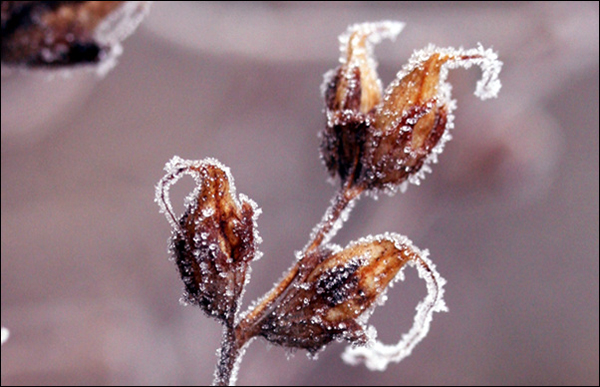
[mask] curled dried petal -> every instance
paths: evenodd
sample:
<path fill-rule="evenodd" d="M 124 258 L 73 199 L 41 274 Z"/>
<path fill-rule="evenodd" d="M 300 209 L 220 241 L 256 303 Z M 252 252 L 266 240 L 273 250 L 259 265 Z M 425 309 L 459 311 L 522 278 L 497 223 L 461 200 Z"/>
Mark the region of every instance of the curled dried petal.
<path fill-rule="evenodd" d="M 404 335 L 396 345 L 387 345 L 377 341 L 370 342 L 367 346 L 359 347 L 347 347 L 342 356 L 343 360 L 352 365 L 356 365 L 362 362 L 371 370 L 384 371 L 390 362 L 398 362 L 410 355 L 415 346 L 428 334 L 433 313 L 447 311 L 446 305 L 443 298 L 445 281 L 436 270 L 434 265 L 427 257 L 428 252 L 415 250 L 416 256 L 408 263 L 416 267 L 420 278 L 425 279 L 427 286 L 427 294 L 424 300 L 417 305 L 413 325 L 409 331 Z"/>
<path fill-rule="evenodd" d="M 288 347 L 307 349 L 311 353 L 316 352 L 335 339 L 345 339 L 355 344 L 366 344 L 369 340 L 364 324 L 375 306 L 385 292 L 390 282 L 397 278 L 399 272 L 407 262 L 415 259 L 418 252 L 406 238 L 391 233 L 375 237 L 365 238 L 350 244 L 344 250 L 332 245 L 312 253 L 302 260 L 302 265 L 295 280 L 272 310 L 260 323 L 260 334 L 270 341 Z"/>
<path fill-rule="evenodd" d="M 459 67 L 469 68 L 473 64 L 479 65 L 483 71 L 483 76 L 477 87 L 476 94 L 483 99 L 495 96 L 500 88 L 498 76 L 501 66 L 496 54 L 481 47 L 469 50 L 442 49 L 431 46 L 426 49 L 415 53 L 403 70 L 398 73 L 397 78 L 385 91 L 383 102 L 377 107 L 370 130 L 366 133 L 364 152 L 362 163 L 364 167 L 363 181 L 369 189 L 384 190 L 391 194 L 406 181 L 417 183 L 429 169 L 426 164 L 437 161 L 437 155 L 442 151 L 444 143 L 450 138 L 449 130 L 453 127 L 453 111 L 455 103 L 450 97 L 451 86 L 446 82 L 448 69 Z"/>
<path fill-rule="evenodd" d="M 185 286 L 185 296 L 186 300 L 201 307 L 206 313 L 219 319 L 231 321 L 237 309 L 242 292 L 247 281 L 250 261 L 257 256 L 256 246 L 260 241 L 256 228 L 255 220 L 259 212 L 254 202 L 243 195 L 236 197 L 234 184 L 228 168 L 211 159 L 200 161 L 185 161 L 175 156 L 166 166 L 167 174 L 159 183 L 156 194 L 156 200 L 174 228 L 171 243 L 171 250 Z M 168 196 L 169 187 L 185 174 L 191 174 L 196 181 L 197 187 L 186 200 L 186 208 L 184 213 L 178 220 L 174 214 Z"/>

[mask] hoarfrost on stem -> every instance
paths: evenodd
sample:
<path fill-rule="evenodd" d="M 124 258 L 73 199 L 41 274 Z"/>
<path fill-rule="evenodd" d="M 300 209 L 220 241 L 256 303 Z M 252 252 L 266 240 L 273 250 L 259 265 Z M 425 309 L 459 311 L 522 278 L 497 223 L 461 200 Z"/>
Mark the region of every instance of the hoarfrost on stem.
<path fill-rule="evenodd" d="M 156 201 L 173 228 L 171 249 L 186 287 L 186 301 L 196 304 L 224 325 L 224 333 L 214 382 L 220 386 L 235 382 L 240 360 L 248 344 L 258 336 L 289 350 L 305 349 L 313 357 L 331 342 L 345 340 L 351 343 L 342 356 L 345 361 L 354 365 L 364 362 L 370 370 L 385 370 L 390 362 L 398 362 L 407 357 L 428 332 L 434 312 L 448 311 L 443 298 L 445 282 L 429 259 L 427 250 L 420 250 L 405 236 L 389 233 L 361 238 L 343 247 L 329 243 L 347 219 L 357 200 L 365 193 L 375 198 L 379 192 L 391 194 L 404 189 L 410 183 L 418 185 L 450 137 L 456 104 L 451 98 L 451 85 L 446 81 L 449 69 L 479 66 L 483 73 L 474 93 L 482 99 L 496 97 L 501 85 L 498 76 L 502 65 L 494 52 L 481 46 L 469 50 L 429 46 L 414 53 L 392 83 L 383 92 L 372 47 L 385 38 L 394 39 L 403 28 L 403 23 L 385 21 L 352 25 L 340 38 L 340 65 L 325 75 L 322 91 L 326 106 L 326 128 L 321 134 L 321 155 L 331 177 L 339 177 L 341 185 L 321 220 L 312 231 L 308 242 L 302 250 L 295 253 L 296 261 L 267 294 L 251 304 L 246 312 L 239 314 L 240 299 L 249 277 L 249 262 L 259 256 L 256 246 L 260 241 L 255 220 L 260 211 L 254 202 L 243 195 L 237 196 L 229 169 L 214 159 L 194 161 L 173 157 L 165 167 L 167 173 L 156 186 Z M 378 342 L 376 327 L 366 325 L 374 309 L 386 301 L 388 288 L 404 278 L 403 269 L 407 264 L 416 268 L 419 276 L 426 281 L 427 295 L 417 306 L 412 327 L 394 346 Z M 169 188 L 185 174 L 192 175 L 197 186 L 185 200 L 185 212 L 179 217 L 175 215 L 169 199 Z"/>

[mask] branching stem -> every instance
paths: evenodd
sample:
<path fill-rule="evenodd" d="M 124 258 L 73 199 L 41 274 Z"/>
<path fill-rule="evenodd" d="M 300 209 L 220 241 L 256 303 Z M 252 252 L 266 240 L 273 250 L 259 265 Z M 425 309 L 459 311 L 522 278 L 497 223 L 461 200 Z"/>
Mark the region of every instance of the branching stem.
<path fill-rule="evenodd" d="M 337 193 L 318 227 L 313 231 L 312 238 L 301 253 L 301 257 L 276 287 L 271 290 L 235 327 L 231 324 L 226 325 L 220 351 L 220 357 L 215 374 L 214 385 L 230 385 L 231 380 L 235 377 L 235 368 L 242 349 L 249 339 L 259 334 L 258 323 L 269 313 L 271 306 L 275 304 L 278 298 L 282 296 L 297 276 L 301 266 L 305 263 L 304 257 L 317 249 L 330 238 L 332 237 L 338 222 L 343 221 L 343 214 L 354 201 L 358 199 L 364 190 L 362 187 L 355 186 L 347 182 Z M 311 268 L 304 267 L 304 269 L 310 270 Z"/>

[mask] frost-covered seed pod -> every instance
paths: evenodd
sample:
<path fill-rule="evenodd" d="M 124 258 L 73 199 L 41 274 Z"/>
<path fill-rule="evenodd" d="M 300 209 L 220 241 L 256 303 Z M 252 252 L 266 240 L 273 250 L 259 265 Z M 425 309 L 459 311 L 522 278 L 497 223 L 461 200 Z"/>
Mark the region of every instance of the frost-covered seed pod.
<path fill-rule="evenodd" d="M 1 63 L 11 65 L 25 65 L 29 67 L 59 67 L 86 64 L 94 64 L 107 62 L 107 66 L 102 66 L 97 70 L 101 74 L 107 70 L 121 52 L 120 42 L 133 32 L 148 11 L 150 2 L 146 1 L 2 1 L 1 10 L 1 29 L 2 33 L 1 52 Z"/>
<path fill-rule="evenodd" d="M 260 241 L 256 226 L 256 219 L 260 211 L 252 200 L 243 195 L 236 195 L 233 179 L 228 169 L 216 160 L 188 161 L 175 157 L 165 167 L 167 173 L 157 186 L 156 199 L 173 227 L 170 248 L 185 286 L 185 301 L 200 306 L 207 314 L 220 320 L 232 322 L 239 305 L 239 301 L 248 278 L 250 261 L 258 257 L 257 245 Z M 168 196 L 169 187 L 185 174 L 193 175 L 198 187 L 186 198 L 184 214 L 178 219 L 174 216 Z"/>
<path fill-rule="evenodd" d="M 301 270 L 295 280 L 270 313 L 261 322 L 261 335 L 271 342 L 288 347 L 305 349 L 314 354 L 332 341 L 344 339 L 356 345 L 364 345 L 371 339 L 365 328 L 365 324 L 375 305 L 379 304 L 390 283 L 398 278 L 398 274 L 405 264 L 411 260 L 415 260 L 419 253 L 406 238 L 395 234 L 386 234 L 378 236 L 360 239 L 343 249 L 334 245 L 329 245 L 307 256 L 304 260 L 307 270 Z"/>
<path fill-rule="evenodd" d="M 321 155 L 331 175 L 339 176 L 343 185 L 357 186 L 371 193 L 383 192 L 392 193 L 405 188 L 408 181 L 417 184 L 430 169 L 428 164 L 436 162 L 445 142 L 451 138 L 449 131 L 453 126 L 453 111 L 455 103 L 450 96 L 451 85 L 446 82 L 449 69 L 477 65 L 482 69 L 483 75 L 477 86 L 475 94 L 482 99 L 496 96 L 501 86 L 498 77 L 502 64 L 495 53 L 480 46 L 474 49 L 467 50 L 430 46 L 414 53 L 409 62 L 397 75 L 396 79 L 381 93 L 381 82 L 377 77 L 375 60 L 372 54 L 372 45 L 384 38 L 394 38 L 402 27 L 402 23 L 378 22 L 351 26 L 341 38 L 341 66 L 327 73 L 322 88 L 326 104 L 327 124 L 322 134 Z"/>

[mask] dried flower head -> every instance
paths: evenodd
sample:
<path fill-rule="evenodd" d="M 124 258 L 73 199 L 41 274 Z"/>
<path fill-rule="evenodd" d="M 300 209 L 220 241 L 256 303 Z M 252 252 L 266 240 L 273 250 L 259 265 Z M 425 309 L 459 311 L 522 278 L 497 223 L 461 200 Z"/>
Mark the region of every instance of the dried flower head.
<path fill-rule="evenodd" d="M 341 65 L 337 68 L 326 73 L 324 82 L 321 88 L 325 98 L 327 119 L 327 124 L 322 137 L 322 155 L 327 167 L 332 175 L 338 174 L 343 181 L 359 178 L 350 174 L 360 174 L 361 166 L 360 162 L 366 134 L 371 124 L 373 109 L 381 102 L 382 90 L 381 82 L 376 71 L 377 66 L 373 54 L 373 45 L 380 42 L 384 38 L 395 39 L 405 24 L 393 22 L 359 24 L 352 26 L 339 38 L 341 54 L 340 59 Z"/>
<path fill-rule="evenodd" d="M 238 312 L 239 301 L 249 275 L 249 262 L 257 256 L 258 237 L 255 219 L 259 212 L 254 202 L 242 195 L 237 198 L 229 169 L 215 160 L 187 161 L 174 157 L 165 168 L 167 173 L 159 183 L 156 192 L 156 199 L 173 227 L 171 249 L 186 288 L 186 298 L 223 323 L 224 329 L 223 341 L 215 374 L 215 384 L 224 385 L 234 382 L 238 364 L 247 344 L 255 337 L 261 336 L 271 343 L 315 354 L 333 341 L 345 340 L 353 344 L 343 353 L 343 359 L 350 364 L 364 362 L 369 369 L 384 370 L 390 362 L 398 362 L 408 355 L 428 332 L 433 313 L 447 310 L 443 298 L 445 281 L 428 258 L 427 250 L 421 251 L 404 236 L 390 233 L 362 238 L 343 248 L 329 243 L 348 216 L 356 200 L 365 192 L 394 192 L 409 182 L 417 183 L 449 137 L 454 103 L 450 98 L 450 85 L 445 82 L 449 68 L 479 65 L 484 71 L 475 93 L 483 99 L 495 96 L 501 86 L 497 78 L 501 65 L 494 53 L 481 47 L 470 50 L 441 49 L 431 46 L 416 52 L 391 85 L 383 92 L 372 53 L 372 46 L 384 38 L 394 38 L 403 27 L 403 23 L 381 22 L 353 25 L 340 37 L 342 54 L 340 67 L 326 74 L 323 89 L 327 111 L 327 124 L 322 136 L 322 156 L 331 175 L 340 177 L 342 184 L 322 220 L 314 229 L 306 246 L 297 253 L 297 260 L 277 285 L 240 316 Z M 415 267 L 427 286 L 427 296 L 417 307 L 412 328 L 394 345 L 386 345 L 376 340 L 376 328 L 366 324 L 375 306 L 384 304 L 388 287 L 401 276 L 406 265 Z M 178 218 L 174 215 L 168 196 L 169 187 L 185 174 L 193 176 L 198 186 L 186 199 L 184 214 Z"/>
<path fill-rule="evenodd" d="M 1 10 L 1 30 L 2 34 L 1 53 L 2 63 L 14 65 L 41 66 L 60 66 L 95 63 L 113 59 L 121 50 L 119 43 L 137 27 L 148 9 L 149 2 L 140 1 L 2 1 Z"/>
<path fill-rule="evenodd" d="M 337 339 L 344 339 L 356 345 L 364 345 L 374 340 L 374 328 L 368 331 L 365 325 L 375 306 L 382 303 L 389 284 L 401 277 L 399 273 L 408 262 L 419 260 L 422 254 L 407 238 L 394 234 L 387 234 L 358 240 L 343 249 L 334 245 L 328 245 L 304 257 L 298 274 L 272 311 L 259 322 L 260 334 L 270 341 L 288 347 L 305 349 L 314 354 L 330 342 Z M 439 301 L 442 293 L 441 282 L 435 291 L 439 293 Z"/>
<path fill-rule="evenodd" d="M 483 75 L 474 94 L 483 99 L 495 97 L 500 88 L 498 77 L 501 67 L 496 54 L 481 47 L 469 50 L 430 47 L 414 53 L 409 62 L 397 75 L 396 80 L 389 85 L 383 93 L 376 72 L 376 63 L 372 53 L 372 45 L 384 38 L 394 38 L 402 29 L 403 23 L 381 22 L 351 26 L 340 39 L 341 66 L 327 73 L 322 87 L 326 104 L 327 123 L 322 135 L 321 155 L 332 176 L 339 176 L 343 184 L 355 185 L 374 193 L 381 190 L 393 194 L 399 187 L 404 189 L 407 182 L 417 183 L 430 168 L 426 165 L 437 160 L 437 156 L 450 136 L 449 131 L 453 125 L 452 112 L 456 104 L 450 97 L 451 86 L 446 82 L 449 69 L 459 67 L 467 68 L 474 64 L 482 67 Z"/>
<path fill-rule="evenodd" d="M 230 321 L 238 310 L 238 303 L 248 278 L 249 262 L 258 257 L 257 245 L 260 241 L 256 227 L 256 219 L 260 212 L 253 201 L 243 195 L 236 197 L 234 184 L 229 169 L 215 160 L 209 159 L 197 162 L 174 157 L 165 168 L 167 173 L 157 186 L 156 199 L 167 218 L 174 227 L 171 239 L 171 250 L 185 286 L 185 301 L 198 305 L 208 314 L 224 321 Z M 175 216 L 168 195 L 169 187 L 185 174 L 189 174 L 196 180 L 197 187 L 186 200 L 185 212 L 178 220 Z"/>

